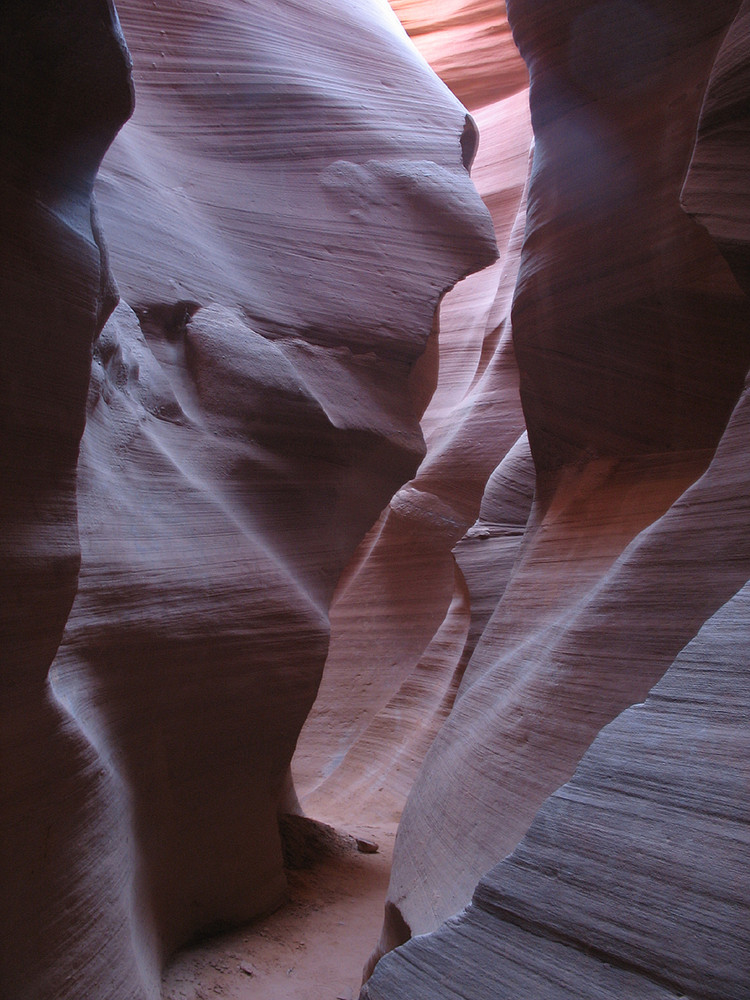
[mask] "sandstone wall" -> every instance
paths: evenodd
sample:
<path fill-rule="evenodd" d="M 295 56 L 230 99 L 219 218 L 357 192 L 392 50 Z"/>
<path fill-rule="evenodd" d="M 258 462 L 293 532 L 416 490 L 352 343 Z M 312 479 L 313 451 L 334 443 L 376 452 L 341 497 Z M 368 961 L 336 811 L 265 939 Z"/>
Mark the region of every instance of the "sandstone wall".
<path fill-rule="evenodd" d="M 52 694 L 46 678 L 75 595 L 80 554 L 77 519 L 76 463 L 83 430 L 92 343 L 116 302 L 92 201 L 93 178 L 106 148 L 132 109 L 129 61 L 113 12 L 104 0 L 83 0 L 70 4 L 7 2 L 0 11 L 0 126 L 3 138 L 0 159 L 0 296 L 0 708 L 0 993 L 4 998 L 81 997 L 86 983 L 101 983 L 101 996 L 136 997 L 125 970 L 136 961 L 123 890 L 130 862 L 125 842 L 105 843 L 122 818 L 114 782 Z"/>
<path fill-rule="evenodd" d="M 471 603 L 465 581 L 451 550 L 476 519 L 486 481 L 524 428 L 509 316 L 525 222 L 525 195 L 531 138 L 525 68 L 512 42 L 504 17 L 477 3 L 443 4 L 412 2 L 393 5 L 422 52 L 468 106 L 479 130 L 479 140 L 471 176 L 491 213 L 500 254 L 497 264 L 463 281 L 443 299 L 433 343 L 412 378 L 420 380 L 426 408 L 421 421 L 427 452 L 413 480 L 396 494 L 342 576 L 332 609 L 332 641 L 319 696 L 301 735 L 293 765 L 305 810 L 324 813 L 338 820 L 364 812 L 395 824 L 423 757 L 451 707 L 470 652 Z M 494 68 L 478 58 L 475 45 L 480 37 L 488 42 L 482 50 Z"/>
<path fill-rule="evenodd" d="M 96 192 L 122 302 L 91 347 L 116 298 L 91 221 L 91 186 L 101 157 L 130 109 L 129 63 L 109 4 L 72 2 L 3 8 L 4 126 L 13 143 L 3 148 L 4 290 L 8 306 L 3 334 L 3 685 L 3 906 L 1 992 L 10 999 L 155 997 L 164 957 L 195 935 L 259 915 L 283 901 L 285 886 L 276 814 L 295 805 L 288 768 L 299 729 L 314 699 L 328 645 L 328 605 L 340 571 L 388 499 L 413 474 L 424 451 L 409 375 L 428 340 L 439 299 L 461 277 L 496 260 L 495 232 L 466 170 L 465 110 L 418 56 L 386 3 L 149 3 L 127 0 L 118 6 L 134 65 L 136 111 L 100 169 Z"/>
<path fill-rule="evenodd" d="M 476 0 L 394 0 L 393 7 L 475 120 L 413 49 L 386 0 L 122 2 L 119 11 L 134 63 L 136 115 L 112 143 L 132 109 L 131 64 L 111 2 L 8 2 L 0 10 L 2 334 L 0 338 L 0 866 L 0 996 L 9 1000 L 154 1000 L 165 957 L 194 936 L 260 915 L 285 898 L 277 814 L 297 808 L 290 761 L 307 809 L 350 815 L 360 807 L 395 822 L 407 797 L 378 955 L 414 934 L 424 935 L 379 964 L 365 997 L 702 995 L 717 1000 L 748 995 L 746 585 L 749 573 L 746 374 L 748 367 L 748 2 L 509 1 L 508 17 L 532 82 L 513 47 L 503 8 Z"/>
<path fill-rule="evenodd" d="M 536 140 L 527 231 L 513 313 L 522 396 L 536 470 L 536 497 L 516 568 L 467 668 L 453 711 L 431 748 L 404 813 L 389 897 L 391 926 L 422 934 L 474 899 L 466 912 L 382 961 L 363 997 L 541 996 L 746 996 L 748 983 L 746 740 L 744 673 L 746 583 L 750 569 L 746 475 L 747 245 L 742 179 L 747 163 L 747 7 L 729 4 L 713 8 L 709 19 L 665 5 L 547 4 L 545 20 L 520 1 L 508 9 L 517 39 L 531 70 L 531 101 Z M 522 495 L 517 474 L 504 484 L 504 495 Z M 472 892 L 472 874 L 491 867 L 493 856 L 498 863 Z M 646 700 L 602 729 L 624 707 Z M 611 43 L 628 24 L 627 44 Z"/>

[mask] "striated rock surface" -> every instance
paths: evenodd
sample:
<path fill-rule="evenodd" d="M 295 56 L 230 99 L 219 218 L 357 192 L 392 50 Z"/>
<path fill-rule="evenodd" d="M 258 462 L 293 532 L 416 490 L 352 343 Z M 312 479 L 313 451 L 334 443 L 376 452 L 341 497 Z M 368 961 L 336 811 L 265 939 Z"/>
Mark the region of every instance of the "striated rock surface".
<path fill-rule="evenodd" d="M 528 76 L 525 64 L 519 58 L 506 16 L 504 0 L 497 3 L 492 0 L 390 0 L 392 7 L 419 49 L 435 71 L 470 110 L 491 105 L 527 87 Z"/>
<path fill-rule="evenodd" d="M 100 158 L 131 110 L 129 62 L 111 5 L 104 0 L 30 4 L 8 0 L 0 10 L 0 297 L 3 303 L 0 324 L 0 995 L 17 1000 L 92 996 L 81 984 L 100 982 L 101 995 L 128 999 L 134 995 L 120 973 L 134 952 L 121 891 L 128 864 L 126 849 L 110 851 L 103 845 L 119 818 L 111 781 L 89 747 L 51 695 L 46 678 L 75 595 L 80 554 L 76 503 L 76 463 L 84 421 L 92 342 L 116 302 L 92 199 L 92 186 Z"/>
<path fill-rule="evenodd" d="M 483 137 L 473 168 L 494 226 L 467 177 L 478 137 L 463 108 L 414 51 L 385 0 L 122 2 L 121 15 L 134 57 L 138 110 L 105 160 L 97 191 L 123 301 L 119 305 L 91 196 L 99 161 L 131 109 L 130 65 L 112 5 L 102 0 L 4 4 L 0 12 L 2 333 L 0 337 L 0 845 L 0 994 L 14 1000 L 156 1000 L 164 957 L 193 937 L 267 912 L 285 897 L 279 813 L 299 810 L 289 765 L 329 649 L 329 606 L 334 602 L 329 667 L 294 761 L 305 808 L 396 817 L 408 793 L 378 954 L 422 934 L 379 965 L 364 996 L 747 997 L 747 721 L 748 438 L 747 71 L 748 3 L 512 2 L 508 14 L 531 75 L 536 148 L 529 184 L 526 70 L 512 49 L 502 8 L 473 0 L 392 5 L 471 110 Z M 458 68 L 469 48 L 478 55 L 470 72 Z"/>
<path fill-rule="evenodd" d="M 494 997 L 587 998 L 696 996 L 714 999 L 747 997 L 750 978 L 750 922 L 745 904 L 750 883 L 750 816 L 747 793 L 748 631 L 748 585 L 740 588 L 697 632 L 641 705 L 628 709 L 598 735 L 572 778 L 545 802 L 515 851 L 480 880 L 467 911 L 448 920 L 437 932 L 418 937 L 382 960 L 362 993 L 363 1000 L 432 997 Z M 638 672 L 646 659 L 660 658 L 671 637 L 686 629 L 686 612 L 647 583 L 672 563 L 687 583 L 680 596 L 694 604 L 696 592 L 730 593 L 748 574 L 746 447 L 750 416 L 750 397 L 745 390 L 708 471 L 661 520 L 643 534 L 621 561 L 610 600 L 597 608 L 598 629 L 616 634 L 615 614 L 628 622 L 631 603 L 645 620 L 630 648 L 629 671 Z M 672 532 L 682 518 L 691 524 L 690 536 L 679 539 Z M 625 573 L 628 558 L 646 579 L 634 580 Z M 601 659 L 596 643 L 586 646 L 592 667 Z M 588 710 L 600 692 L 592 684 Z"/>
<path fill-rule="evenodd" d="M 479 876 L 516 847 L 545 799 L 570 776 L 598 731 L 630 704 L 642 699 L 704 622 L 744 584 L 750 571 L 745 476 L 737 415 L 718 454 L 701 480 L 742 388 L 748 366 L 748 302 L 711 237 L 681 210 L 680 198 L 714 61 L 738 4 L 720 4 L 699 18 L 697 5 L 547 4 L 542 19 L 535 7 L 518 0 L 508 7 L 514 33 L 531 73 L 531 105 L 535 142 L 526 231 L 513 309 L 513 338 L 521 375 L 521 395 L 536 472 L 535 502 L 509 583 L 501 565 L 500 598 L 468 663 L 451 713 L 433 743 L 406 805 L 397 841 L 382 948 L 433 929 L 468 903 Z"/>
<path fill-rule="evenodd" d="M 655 5 L 583 3 L 549 6 L 543 28 L 522 1 L 510 6 L 516 40 L 531 70 L 535 155 L 524 258 L 514 304 L 514 328 L 530 442 L 538 467 L 545 472 L 599 454 L 649 453 L 716 444 L 739 393 L 746 368 L 745 339 L 735 332 L 747 318 L 725 265 L 712 240 L 681 211 L 679 196 L 693 149 L 701 105 L 716 52 L 736 10 L 735 0 L 713 6 L 708 17 L 697 17 L 700 5 Z M 614 45 L 619 36 L 628 36 L 628 45 Z"/>
<path fill-rule="evenodd" d="M 468 589 L 471 612 L 471 621 L 463 654 L 468 662 L 485 630 L 507 586 L 519 557 L 533 501 L 535 485 L 535 470 L 528 443 L 528 437 L 524 432 L 491 475 L 484 492 L 477 521 L 453 549 L 456 561 Z"/>
<path fill-rule="evenodd" d="M 293 767 L 305 810 L 343 817 L 364 809 L 396 823 L 419 765 L 452 704 L 466 660 L 470 610 L 466 585 L 450 551 L 476 518 L 488 476 L 523 429 L 509 317 L 523 233 L 530 130 L 525 68 L 515 49 L 504 48 L 508 71 L 499 99 L 472 110 L 481 136 L 471 175 L 491 212 L 501 256 L 495 266 L 465 280 L 445 297 L 430 347 L 412 376 L 412 388 L 427 407 L 421 421 L 428 451 L 413 481 L 398 492 L 349 565 L 338 588 L 332 612 L 332 643 L 318 699 L 301 735 Z M 423 52 L 440 63 L 437 52 L 459 60 L 469 74 L 476 54 L 465 37 L 462 52 L 450 26 L 433 20 L 435 47 L 424 47 L 424 35 L 415 28 L 415 18 L 436 15 L 432 5 L 394 6 Z M 507 25 L 486 7 L 471 7 L 476 27 L 491 34 L 507 32 Z M 450 79 L 458 94 L 466 100 L 469 80 Z"/>
<path fill-rule="evenodd" d="M 465 113 L 410 46 L 384 0 L 320 4 L 306 11 L 297 4 L 166 3 L 155 18 L 150 4 L 127 0 L 118 7 L 136 65 L 137 109 L 130 127 L 113 147 L 98 182 L 101 210 L 122 295 L 135 309 L 183 302 L 240 304 L 249 322 L 267 336 L 298 337 L 311 345 L 345 347 L 411 363 L 421 353 L 440 297 L 458 278 L 495 258 L 490 231 L 483 231 L 478 249 L 476 196 L 460 160 Z"/>
<path fill-rule="evenodd" d="M 417 55 L 387 4 L 374 0 L 351 3 L 152 3 L 124 0 L 119 10 L 134 62 L 137 111 L 101 169 L 97 191 L 122 301 L 95 342 L 90 386 L 92 343 L 118 299 L 91 222 L 90 192 L 99 160 L 130 109 L 129 64 L 111 5 L 94 1 L 2 9 L 4 105 L 3 287 L 10 306 L 3 332 L 2 622 L 3 626 L 3 892 L 1 992 L 13 998 L 154 998 L 163 959 L 191 937 L 267 912 L 286 894 L 277 813 L 296 808 L 288 769 L 297 736 L 315 695 L 328 645 L 328 605 L 341 570 L 389 497 L 413 474 L 425 449 L 415 410 L 425 392 L 411 372 L 428 340 L 439 299 L 458 279 L 496 260 L 491 221 L 467 174 L 472 132 L 463 108 Z"/>
<path fill-rule="evenodd" d="M 92 342 L 116 302 L 92 200 L 92 186 L 100 159 L 131 108 L 128 58 L 110 6 L 103 2 L 81 2 L 64 11 L 46 2 L 30 13 L 22 3 L 6 3 L 0 15 L 3 99 L 0 116 L 4 140 L 0 165 L 4 316 L 0 344 L 0 413 L 2 436 L 2 601 L 3 683 L 16 693 L 43 682 L 75 593 L 79 556 L 76 521 L 75 468 L 83 426 Z M 84 26 L 80 38 L 75 27 L 77 17 Z"/>
<path fill-rule="evenodd" d="M 750 112 L 747 99 L 750 88 L 750 60 L 747 53 L 748 39 L 750 35 L 750 4 L 743 2 L 723 41 L 713 67 L 701 114 L 696 144 L 682 194 L 682 206 L 706 228 L 728 261 L 737 280 L 747 292 L 750 285 L 747 246 L 750 222 Z"/>
<path fill-rule="evenodd" d="M 36 577 L 5 580 L 28 633 L 11 636 L 13 655 L 23 652 L 13 695 L 33 683 L 37 707 L 8 716 L 9 759 L 23 761 L 4 797 L 4 871 L 18 851 L 24 860 L 8 886 L 3 983 L 14 997 L 151 997 L 165 956 L 196 935 L 262 914 L 286 895 L 277 812 L 296 807 L 288 769 L 297 736 L 315 695 L 328 645 L 328 604 L 341 570 L 391 494 L 414 473 L 424 449 L 410 388 L 410 371 L 427 343 L 439 299 L 458 279 L 496 259 L 494 230 L 466 170 L 465 111 L 418 57 L 386 3 L 296 5 L 236 2 L 153 5 L 125 0 L 119 11 L 133 57 L 138 110 L 107 158 L 98 183 L 102 218 L 123 300 L 97 340 L 76 484 L 74 474 L 99 303 L 115 305 L 89 225 L 89 190 L 100 157 L 129 108 L 126 61 L 107 6 L 66 4 L 46 17 L 16 16 L 18 52 L 40 33 L 39 64 L 56 67 L 53 29 L 70 32 L 75 13 L 91 15 L 93 28 L 72 51 L 71 85 L 51 108 L 40 95 L 40 115 L 72 118 L 61 152 L 28 180 L 30 210 L 70 242 L 58 271 L 43 232 L 20 263 L 45 282 L 44 295 L 21 283 L 29 317 L 7 340 L 9 357 L 23 357 L 20 376 L 9 366 L 7 399 L 18 408 L 7 437 L 19 443 L 6 483 L 28 465 L 46 475 L 9 497 L 8 535 Z M 52 344 L 36 369 L 17 348 L 24 337 L 34 343 Z M 77 120 L 91 92 L 91 139 Z M 76 493 L 82 567 L 77 587 Z M 112 60 L 113 45 L 119 62 L 104 75 L 96 61 Z M 29 443 L 36 434 L 44 445 L 37 461 Z M 34 202 L 46 184 L 51 204 Z M 62 375 L 63 400 L 50 391 Z"/>
<path fill-rule="evenodd" d="M 750 593 L 746 587 L 705 624 L 642 704 L 628 710 L 601 732 L 572 778 L 545 803 L 519 847 L 480 881 L 469 908 L 433 934 L 417 939 L 383 959 L 362 994 L 363 999 L 481 997 L 604 998 L 697 996 L 719 1000 L 747 997 L 750 978 L 750 930 L 746 902 L 750 889 L 747 714 L 750 707 L 746 658 Z"/>

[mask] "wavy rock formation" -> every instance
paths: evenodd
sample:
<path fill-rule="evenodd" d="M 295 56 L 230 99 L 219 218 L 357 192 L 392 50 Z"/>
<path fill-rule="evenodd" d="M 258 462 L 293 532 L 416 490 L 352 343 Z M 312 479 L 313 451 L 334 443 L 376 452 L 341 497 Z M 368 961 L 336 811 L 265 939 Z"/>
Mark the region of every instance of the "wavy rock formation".
<path fill-rule="evenodd" d="M 350 814 L 363 805 L 394 821 L 407 796 L 378 954 L 421 934 L 378 964 L 364 998 L 695 996 L 715 1000 L 748 996 L 747 614 L 750 228 L 747 194 L 750 3 L 589 0 L 508 3 L 510 23 L 530 74 L 535 150 L 530 178 L 526 68 L 512 46 L 503 8 L 480 0 L 394 0 L 391 4 L 473 114 L 483 137 L 473 170 L 492 219 L 467 175 L 477 147 L 477 126 L 415 50 L 385 0 L 122 0 L 120 14 L 133 57 L 137 112 L 115 141 L 133 106 L 129 58 L 111 0 L 7 1 L 0 10 L 0 247 L 5 305 L 0 342 L 0 885 L 0 995 L 9 1000 L 156 1000 L 164 959 L 193 937 L 264 914 L 285 898 L 279 814 L 299 809 L 291 773 L 293 751 L 306 809 Z M 98 170 L 97 194 L 109 256 L 91 195 Z"/>
<path fill-rule="evenodd" d="M 293 766 L 306 811 L 340 821 L 363 811 L 395 824 L 424 755 L 451 707 L 467 658 L 467 641 L 471 613 L 466 585 L 450 551 L 476 518 L 487 479 L 523 429 L 509 317 L 523 234 L 530 131 L 525 68 L 504 27 L 481 4 L 453 12 L 451 24 L 433 20 L 429 46 L 418 25 L 435 16 L 434 3 L 393 4 L 423 52 L 441 63 L 440 53 L 463 64 L 466 76 L 450 76 L 449 82 L 470 108 L 481 132 L 471 175 L 491 212 L 501 256 L 495 266 L 467 279 L 444 298 L 432 346 L 420 364 L 424 403 L 430 400 L 421 421 L 428 451 L 414 479 L 398 492 L 356 554 L 343 577 L 332 609 L 332 643 L 318 699 L 301 735 Z M 476 31 L 490 33 L 504 55 L 503 81 L 487 77 L 485 91 L 473 92 L 475 51 L 470 42 Z M 466 38 L 451 27 L 469 18 L 474 26 Z M 494 101 L 481 107 L 473 103 L 478 98 Z"/>
<path fill-rule="evenodd" d="M 110 5 L 92 2 L 3 9 L 5 124 L 4 285 L 12 323 L 3 339 L 3 627 L 4 657 L 3 872 L 14 872 L 4 887 L 2 985 L 14 997 L 154 997 L 163 958 L 196 934 L 252 917 L 280 904 L 285 891 L 277 813 L 295 806 L 288 768 L 297 736 L 315 695 L 328 645 L 328 603 L 341 570 L 387 500 L 414 472 L 424 451 L 409 376 L 429 337 L 438 300 L 459 278 L 496 260 L 494 229 L 467 173 L 466 112 L 419 58 L 386 3 L 175 3 L 161 5 L 125 0 L 119 9 L 134 61 L 137 111 L 102 168 L 97 192 L 123 301 L 98 337 L 86 403 L 93 339 L 117 300 L 90 221 L 90 191 L 100 159 L 130 109 L 129 61 Z"/>
<path fill-rule="evenodd" d="M 468 662 L 504 593 L 520 555 L 532 506 L 535 486 L 535 470 L 529 447 L 527 435 L 524 431 L 490 477 L 484 492 L 477 521 L 454 548 L 454 555 L 469 594 L 471 617 L 466 644 L 463 654 Z"/>
<path fill-rule="evenodd" d="M 363 999 L 491 997 L 501 1000 L 532 995 L 540 1000 L 640 997 L 661 1000 L 683 995 L 723 1000 L 746 997 L 750 973 L 750 928 L 745 901 L 750 890 L 747 715 L 750 704 L 746 658 L 750 594 L 746 587 L 706 623 L 641 705 L 628 710 L 599 735 L 571 780 L 546 801 L 517 850 L 482 879 L 467 910 L 434 933 L 417 939 L 383 959 L 362 994 Z"/>
<path fill-rule="evenodd" d="M 749 928 L 744 903 L 749 879 L 744 657 L 748 575 L 747 395 L 743 393 L 724 431 L 728 403 L 739 394 L 747 369 L 747 303 L 715 248 L 720 247 L 745 290 L 750 236 L 740 207 L 729 223 L 728 192 L 740 190 L 746 158 L 747 5 L 726 4 L 699 24 L 690 10 L 636 8 L 620 63 L 597 49 L 627 13 L 616 4 L 551 5 L 544 27 L 519 0 L 508 11 L 522 52 L 530 64 L 536 145 L 527 234 L 514 310 L 514 335 L 522 372 L 521 390 L 537 472 L 536 500 L 519 562 L 467 668 L 454 710 L 435 741 L 409 799 L 397 844 L 388 917 L 404 933 L 425 931 L 469 901 L 472 874 L 511 854 L 482 880 L 467 912 L 383 960 L 363 994 L 367 998 L 482 996 L 747 996 Z M 602 732 L 567 785 L 544 801 L 569 776 L 600 729 L 622 709 L 647 697 Z M 716 241 L 679 211 L 680 191 L 693 156 L 682 199 Z M 622 196 L 625 168 L 636 171 L 631 197 Z M 705 473 L 690 484 L 722 435 Z M 631 224 L 641 229 L 643 240 L 627 242 Z M 576 172 L 575 142 L 588 153 Z M 651 240 L 660 215 L 663 238 Z M 651 88 L 662 95 L 658 102 L 643 96 Z"/>
<path fill-rule="evenodd" d="M 682 194 L 682 206 L 706 228 L 729 263 L 739 283 L 750 294 L 747 245 L 750 231 L 750 110 L 746 99 L 750 89 L 750 60 L 747 56 L 747 43 L 750 32 L 750 5 L 744 0 L 723 41 L 713 67 L 701 114 L 696 144 Z"/>
<path fill-rule="evenodd" d="M 392 7 L 419 49 L 435 71 L 466 106 L 472 110 L 494 104 L 524 89 L 528 83 L 527 71 L 514 43 L 507 20 L 504 0 L 390 0 Z"/>
<path fill-rule="evenodd" d="M 0 10 L 0 127 L 3 139 L 0 155 L 0 293 L 3 305 L 0 332 L 0 824 L 0 994 L 16 1000 L 81 997 L 83 981 L 102 982 L 107 996 L 131 997 L 116 971 L 132 948 L 120 895 L 125 851 L 107 857 L 102 842 L 118 819 L 111 784 L 90 748 L 53 699 L 46 678 L 75 595 L 80 554 L 76 508 L 76 464 L 84 420 L 92 342 L 116 302 L 92 204 L 92 187 L 99 160 L 131 109 L 129 63 L 116 20 L 107 0 L 83 0 L 72 4 L 8 2 Z"/>

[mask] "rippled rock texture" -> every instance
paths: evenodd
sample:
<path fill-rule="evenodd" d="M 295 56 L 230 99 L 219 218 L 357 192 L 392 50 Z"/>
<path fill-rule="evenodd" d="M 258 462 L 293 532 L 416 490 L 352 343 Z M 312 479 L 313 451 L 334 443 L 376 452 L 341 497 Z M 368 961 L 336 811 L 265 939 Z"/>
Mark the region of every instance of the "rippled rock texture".
<path fill-rule="evenodd" d="M 125 0 L 118 9 L 134 64 L 136 111 L 107 156 L 96 187 L 101 216 L 122 301 L 96 339 L 117 300 L 91 220 L 91 188 L 98 162 L 131 108 L 128 61 L 110 5 L 72 2 L 3 8 L 4 84 L 16 102 L 3 107 L 5 132 L 12 138 L 3 175 L 4 291 L 8 304 L 3 339 L 3 685 L 3 842 L 2 992 L 15 999 L 156 997 L 162 959 L 193 936 L 261 914 L 283 901 L 285 889 L 277 813 L 296 807 L 288 770 L 297 735 L 315 696 L 328 646 L 328 605 L 340 571 L 393 492 L 412 476 L 425 450 L 414 403 L 427 392 L 415 365 L 429 338 L 440 297 L 460 278 L 496 260 L 493 226 L 466 172 L 474 135 L 464 109 L 420 59 L 386 3 L 153 3 Z"/>
<path fill-rule="evenodd" d="M 746 997 L 749 968 L 747 762 L 748 397 L 748 4 L 617 0 L 508 0 L 515 52 L 502 6 L 475 0 L 277 0 L 125 0 L 118 6 L 134 64 L 136 115 L 112 143 L 132 109 L 130 62 L 112 5 L 104 0 L 8 2 L 0 10 L 2 285 L 0 507 L 1 858 L 0 993 L 14 1000 L 155 1000 L 164 958 L 194 936 L 263 914 L 285 897 L 278 813 L 298 809 L 290 762 L 307 808 L 374 809 L 392 821 L 406 800 L 378 954 L 421 934 L 381 962 L 364 991 L 367 997 Z M 400 27 L 394 9 L 463 103 L 439 82 Z M 467 177 L 470 162 L 486 208 Z"/>
<path fill-rule="evenodd" d="M 420 51 L 441 78 L 469 109 L 489 106 L 526 88 L 529 79 L 525 65 L 519 57 L 507 19 L 504 0 L 391 0 L 391 5 Z"/>
<path fill-rule="evenodd" d="M 750 883 L 748 860 L 748 692 L 746 660 L 748 637 L 748 592 L 746 587 L 707 622 L 642 704 L 626 711 L 599 734 L 572 779 L 545 802 L 517 850 L 481 879 L 468 910 L 384 959 L 362 995 L 369 1000 L 471 997 L 504 1000 L 530 995 L 543 1000 L 576 997 L 600 1000 L 628 997 L 668 1000 L 676 995 L 717 999 L 746 997 L 750 971 L 750 932 L 746 904 Z"/>
<path fill-rule="evenodd" d="M 305 810 L 338 810 L 341 816 L 364 811 L 395 823 L 424 755 L 450 709 L 470 651 L 474 630 L 469 589 L 451 551 L 476 519 L 487 479 L 524 430 L 509 314 L 522 245 L 531 134 L 525 66 L 511 40 L 506 20 L 483 4 L 393 3 L 423 54 L 429 56 L 470 110 L 481 135 L 471 174 L 492 216 L 500 254 L 497 264 L 464 281 L 444 298 L 429 350 L 420 363 L 424 403 L 429 402 L 421 420 L 427 452 L 413 480 L 398 492 L 354 556 L 339 585 L 332 611 L 332 642 L 318 700 L 303 730 L 293 765 Z M 488 46 L 481 59 L 475 45 L 486 35 Z M 456 72 L 445 71 L 449 61 Z"/>
<path fill-rule="evenodd" d="M 102 996 L 132 996 L 121 974 L 133 950 L 120 894 L 127 862 L 124 839 L 111 850 L 101 843 L 120 819 L 110 778 L 84 738 L 57 704 L 46 678 L 75 595 L 80 554 L 76 502 L 76 464 L 84 420 L 92 343 L 116 302 L 92 201 L 92 188 L 99 161 L 132 107 L 129 62 L 113 13 L 106 1 L 27 4 L 10 0 L 0 8 L 0 126 L 3 138 L 0 156 L 0 297 L 0 722 L 0 993 L 7 998 L 79 997 L 88 993 L 84 983 L 102 983 Z"/>
<path fill-rule="evenodd" d="M 408 801 L 397 844 L 384 941 L 445 925 L 382 960 L 363 997 L 474 997 L 747 996 L 749 924 L 744 904 L 750 873 L 748 852 L 745 585 L 749 575 L 746 378 L 748 364 L 747 229 L 742 182 L 747 162 L 747 7 L 727 2 L 707 12 L 695 5 L 588 3 L 532 5 L 516 0 L 508 9 L 515 36 L 530 69 L 535 146 L 526 234 L 513 309 L 514 340 L 536 484 L 534 504 L 510 581 L 482 632 L 450 716 L 434 741 Z M 486 512 L 497 489 L 507 502 L 524 497 L 521 442 L 515 462 L 488 484 Z M 474 541 L 470 535 L 455 551 L 462 566 Z M 472 535 L 489 534 L 485 510 Z"/>

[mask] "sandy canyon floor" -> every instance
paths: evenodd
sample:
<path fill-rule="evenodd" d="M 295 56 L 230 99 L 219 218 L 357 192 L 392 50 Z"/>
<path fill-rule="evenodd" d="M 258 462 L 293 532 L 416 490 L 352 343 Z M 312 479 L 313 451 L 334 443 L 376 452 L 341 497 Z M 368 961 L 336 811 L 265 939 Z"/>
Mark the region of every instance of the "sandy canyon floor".
<path fill-rule="evenodd" d="M 353 843 L 339 845 L 308 868 L 288 871 L 289 902 L 269 917 L 180 953 L 168 968 L 163 979 L 163 1000 L 213 1000 L 216 996 L 240 1000 L 357 1000 L 363 967 L 378 939 L 383 915 L 383 905 L 389 878 L 396 825 L 367 825 L 348 826 L 335 822 L 337 830 L 378 843 L 378 853 L 361 854 Z M 335 817 L 317 816 L 321 820 L 334 824 Z"/>

